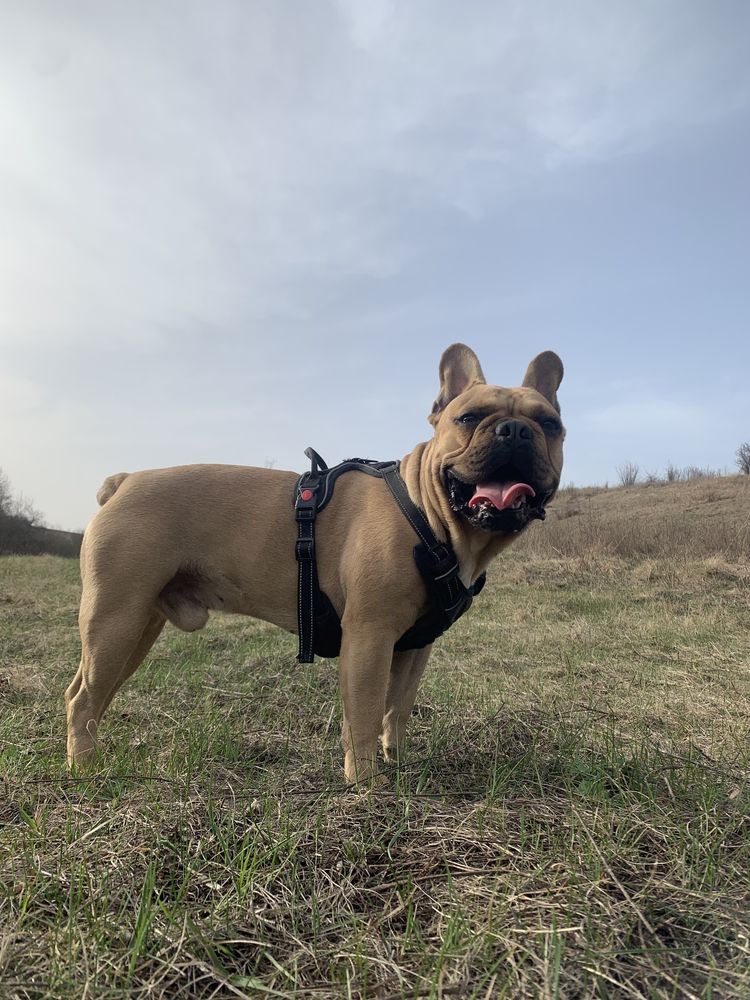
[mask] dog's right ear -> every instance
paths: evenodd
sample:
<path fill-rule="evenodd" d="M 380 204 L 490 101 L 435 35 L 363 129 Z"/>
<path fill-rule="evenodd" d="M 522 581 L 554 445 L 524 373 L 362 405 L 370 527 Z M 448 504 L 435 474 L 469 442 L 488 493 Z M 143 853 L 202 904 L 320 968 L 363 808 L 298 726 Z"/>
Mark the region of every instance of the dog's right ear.
<path fill-rule="evenodd" d="M 441 358 L 439 367 L 440 381 L 440 390 L 427 420 L 435 427 L 442 412 L 449 403 L 472 385 L 478 383 L 486 383 L 477 355 L 467 346 L 458 342 L 445 350 Z"/>

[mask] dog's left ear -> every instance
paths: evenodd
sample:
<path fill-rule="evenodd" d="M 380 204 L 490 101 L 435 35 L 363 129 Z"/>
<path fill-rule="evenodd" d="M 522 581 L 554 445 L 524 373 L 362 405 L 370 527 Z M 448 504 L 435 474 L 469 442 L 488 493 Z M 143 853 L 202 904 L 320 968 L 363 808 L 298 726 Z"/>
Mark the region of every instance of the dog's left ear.
<path fill-rule="evenodd" d="M 536 356 L 528 366 L 522 385 L 536 390 L 542 395 L 560 412 L 560 408 L 557 398 L 557 390 L 562 380 L 564 372 L 563 364 L 557 354 L 551 351 L 545 351 Z"/>
<path fill-rule="evenodd" d="M 440 390 L 428 419 L 432 425 L 436 425 L 441 413 L 451 401 L 475 383 L 486 383 L 477 355 L 467 346 L 459 342 L 447 348 L 442 355 L 439 366 L 440 382 Z"/>

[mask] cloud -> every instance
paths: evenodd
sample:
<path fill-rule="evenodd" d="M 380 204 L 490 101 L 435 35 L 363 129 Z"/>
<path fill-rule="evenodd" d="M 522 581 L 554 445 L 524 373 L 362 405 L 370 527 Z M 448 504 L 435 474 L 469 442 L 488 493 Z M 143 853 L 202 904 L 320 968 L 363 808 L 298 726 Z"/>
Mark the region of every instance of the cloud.
<path fill-rule="evenodd" d="M 0 338 L 134 345 L 138 350 L 168 342 L 195 326 L 226 334 L 277 322 L 310 322 L 340 286 L 361 276 L 375 281 L 395 275 L 423 250 L 422 221 L 427 214 L 479 216 L 518 190 L 569 164 L 593 161 L 657 141 L 686 122 L 726 113 L 716 94 L 733 87 L 735 103 L 748 100 L 739 80 L 740 31 L 719 32 L 718 19 L 675 2 L 654 7 L 646 4 L 476 4 L 468 11 L 452 4 L 333 3 L 309 5 L 221 3 L 43 4 L 6 8 L 0 64 L 1 207 L 4 223 L 0 257 L 5 289 Z"/>

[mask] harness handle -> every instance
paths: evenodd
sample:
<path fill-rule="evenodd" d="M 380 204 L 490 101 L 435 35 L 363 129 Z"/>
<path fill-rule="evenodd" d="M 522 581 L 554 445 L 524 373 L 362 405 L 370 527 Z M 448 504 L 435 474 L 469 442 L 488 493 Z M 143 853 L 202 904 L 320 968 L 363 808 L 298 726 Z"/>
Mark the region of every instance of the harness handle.
<path fill-rule="evenodd" d="M 312 447 L 308 447 L 304 453 L 311 461 L 311 474 L 315 476 L 328 471 L 328 466 L 319 454 Z"/>

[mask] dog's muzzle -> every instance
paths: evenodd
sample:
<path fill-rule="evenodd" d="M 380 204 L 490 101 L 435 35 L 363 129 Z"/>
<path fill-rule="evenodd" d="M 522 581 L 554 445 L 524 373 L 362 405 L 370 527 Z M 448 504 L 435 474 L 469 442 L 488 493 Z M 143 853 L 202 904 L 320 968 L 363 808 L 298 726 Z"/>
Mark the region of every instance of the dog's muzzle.
<path fill-rule="evenodd" d="M 492 453 L 483 460 L 477 470 L 467 474 L 459 467 L 446 470 L 446 485 L 451 506 L 455 512 L 464 516 L 473 526 L 489 531 L 516 533 L 524 529 L 532 520 L 546 518 L 545 504 L 554 491 L 544 475 L 540 482 L 539 457 L 535 452 L 534 432 L 523 420 L 503 419 L 495 426 L 490 449 Z"/>

